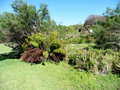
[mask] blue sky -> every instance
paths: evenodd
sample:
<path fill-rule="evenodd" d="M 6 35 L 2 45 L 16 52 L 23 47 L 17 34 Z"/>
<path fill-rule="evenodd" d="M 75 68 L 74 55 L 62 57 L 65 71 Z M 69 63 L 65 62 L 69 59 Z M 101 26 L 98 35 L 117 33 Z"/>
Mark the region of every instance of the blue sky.
<path fill-rule="evenodd" d="M 120 0 L 23 0 L 27 2 L 27 4 L 31 4 L 37 6 L 35 7 L 39 8 L 40 3 L 44 3 L 48 4 L 48 8 L 51 16 L 53 20 L 54 19 L 58 24 L 68 25 L 84 23 L 85 19 L 90 15 L 102 15 L 105 11 L 107 7 L 109 7 L 114 8 L 117 3 Z M 9 12 L 13 12 L 12 8 L 11 7 L 11 3 L 15 0 L 0 0 L 0 14 L 6 11 Z"/>

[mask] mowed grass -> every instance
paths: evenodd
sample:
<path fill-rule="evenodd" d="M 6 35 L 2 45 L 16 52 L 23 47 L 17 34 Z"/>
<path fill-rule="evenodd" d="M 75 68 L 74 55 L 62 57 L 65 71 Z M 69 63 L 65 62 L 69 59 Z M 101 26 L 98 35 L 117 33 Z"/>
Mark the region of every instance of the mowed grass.
<path fill-rule="evenodd" d="M 94 75 L 83 71 L 81 72 L 74 69 L 70 66 L 64 62 L 59 63 L 61 64 L 56 64 L 52 62 L 46 62 L 45 65 L 37 64 L 35 66 L 35 64 L 31 66 L 31 65 L 18 59 L 9 59 L 10 58 L 0 61 L 0 90 L 119 90 L 120 88 L 120 78 L 116 75 L 111 75 L 113 74 L 107 75 L 96 76 Z M 9 52 L 8 47 L 3 46 L 5 45 L 0 45 L 0 50 L 4 50 L 7 52 L 0 52 L 3 53 Z"/>
<path fill-rule="evenodd" d="M 47 63 L 46 66 L 40 65 L 41 64 L 30 66 L 32 65 L 19 61 L 21 60 L 15 60 L 17 59 L 13 60 L 10 59 L 3 61 L 0 62 L 0 72 L 1 70 L 0 77 L 0 88 L 1 88 L 0 90 L 64 90 L 71 89 L 74 87 L 70 86 L 70 83 L 62 78 L 62 74 L 66 73 L 65 72 L 64 73 L 65 69 L 60 66 L 54 65 L 56 64 L 51 64 Z"/>
<path fill-rule="evenodd" d="M 13 50 L 11 48 L 7 47 L 3 44 L 0 44 L 0 54 L 7 53 L 11 52 Z"/>

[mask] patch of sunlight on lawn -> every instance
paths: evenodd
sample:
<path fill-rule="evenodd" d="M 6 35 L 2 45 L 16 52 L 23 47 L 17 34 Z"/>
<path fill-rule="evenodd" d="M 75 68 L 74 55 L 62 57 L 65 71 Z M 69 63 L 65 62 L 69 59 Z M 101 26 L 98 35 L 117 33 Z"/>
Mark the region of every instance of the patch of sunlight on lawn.
<path fill-rule="evenodd" d="M 12 49 L 8 47 L 3 44 L 0 44 L 0 54 L 7 53 L 8 53 L 12 51 Z"/>

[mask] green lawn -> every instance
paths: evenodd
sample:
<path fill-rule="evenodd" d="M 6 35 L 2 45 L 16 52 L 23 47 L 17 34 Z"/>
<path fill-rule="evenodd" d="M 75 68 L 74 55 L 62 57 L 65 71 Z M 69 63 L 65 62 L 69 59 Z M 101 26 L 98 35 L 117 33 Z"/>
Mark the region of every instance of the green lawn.
<path fill-rule="evenodd" d="M 119 90 L 120 88 L 120 78 L 115 75 L 106 75 L 96 76 L 92 74 L 84 72 L 79 72 L 75 70 L 70 66 L 64 62 L 62 62 L 59 64 L 51 63 L 49 62 L 45 63 L 45 66 L 40 64 L 35 65 L 35 64 L 31 66 L 30 64 L 23 62 L 19 59 L 15 59 L 7 58 L 8 59 L 1 60 L 0 63 L 0 90 Z M 3 45 L 0 45 L 0 53 L 6 53 L 10 52 L 11 49 L 8 48 Z"/>
<path fill-rule="evenodd" d="M 3 44 L 0 44 L 0 54 L 7 53 L 11 52 L 11 48 L 7 47 Z"/>

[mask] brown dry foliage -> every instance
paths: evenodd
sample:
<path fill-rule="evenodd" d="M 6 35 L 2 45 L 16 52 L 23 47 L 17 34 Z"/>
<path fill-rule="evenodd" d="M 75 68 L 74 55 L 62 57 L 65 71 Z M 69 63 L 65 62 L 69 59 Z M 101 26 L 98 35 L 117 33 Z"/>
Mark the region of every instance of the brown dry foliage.
<path fill-rule="evenodd" d="M 23 53 L 22 54 L 21 59 L 26 62 L 28 62 L 32 64 L 33 63 L 39 63 L 43 61 L 44 59 L 43 55 L 43 51 L 37 48 L 33 49 L 32 49 L 28 51 L 26 51 Z"/>
<path fill-rule="evenodd" d="M 63 60 L 65 56 L 60 54 L 52 53 L 52 56 L 51 54 L 50 59 L 56 62 L 59 62 Z"/>
<path fill-rule="evenodd" d="M 98 21 L 104 21 L 105 19 L 105 17 L 98 15 L 91 15 L 89 16 L 88 16 L 84 24 L 85 25 L 92 25 L 96 23 Z"/>

